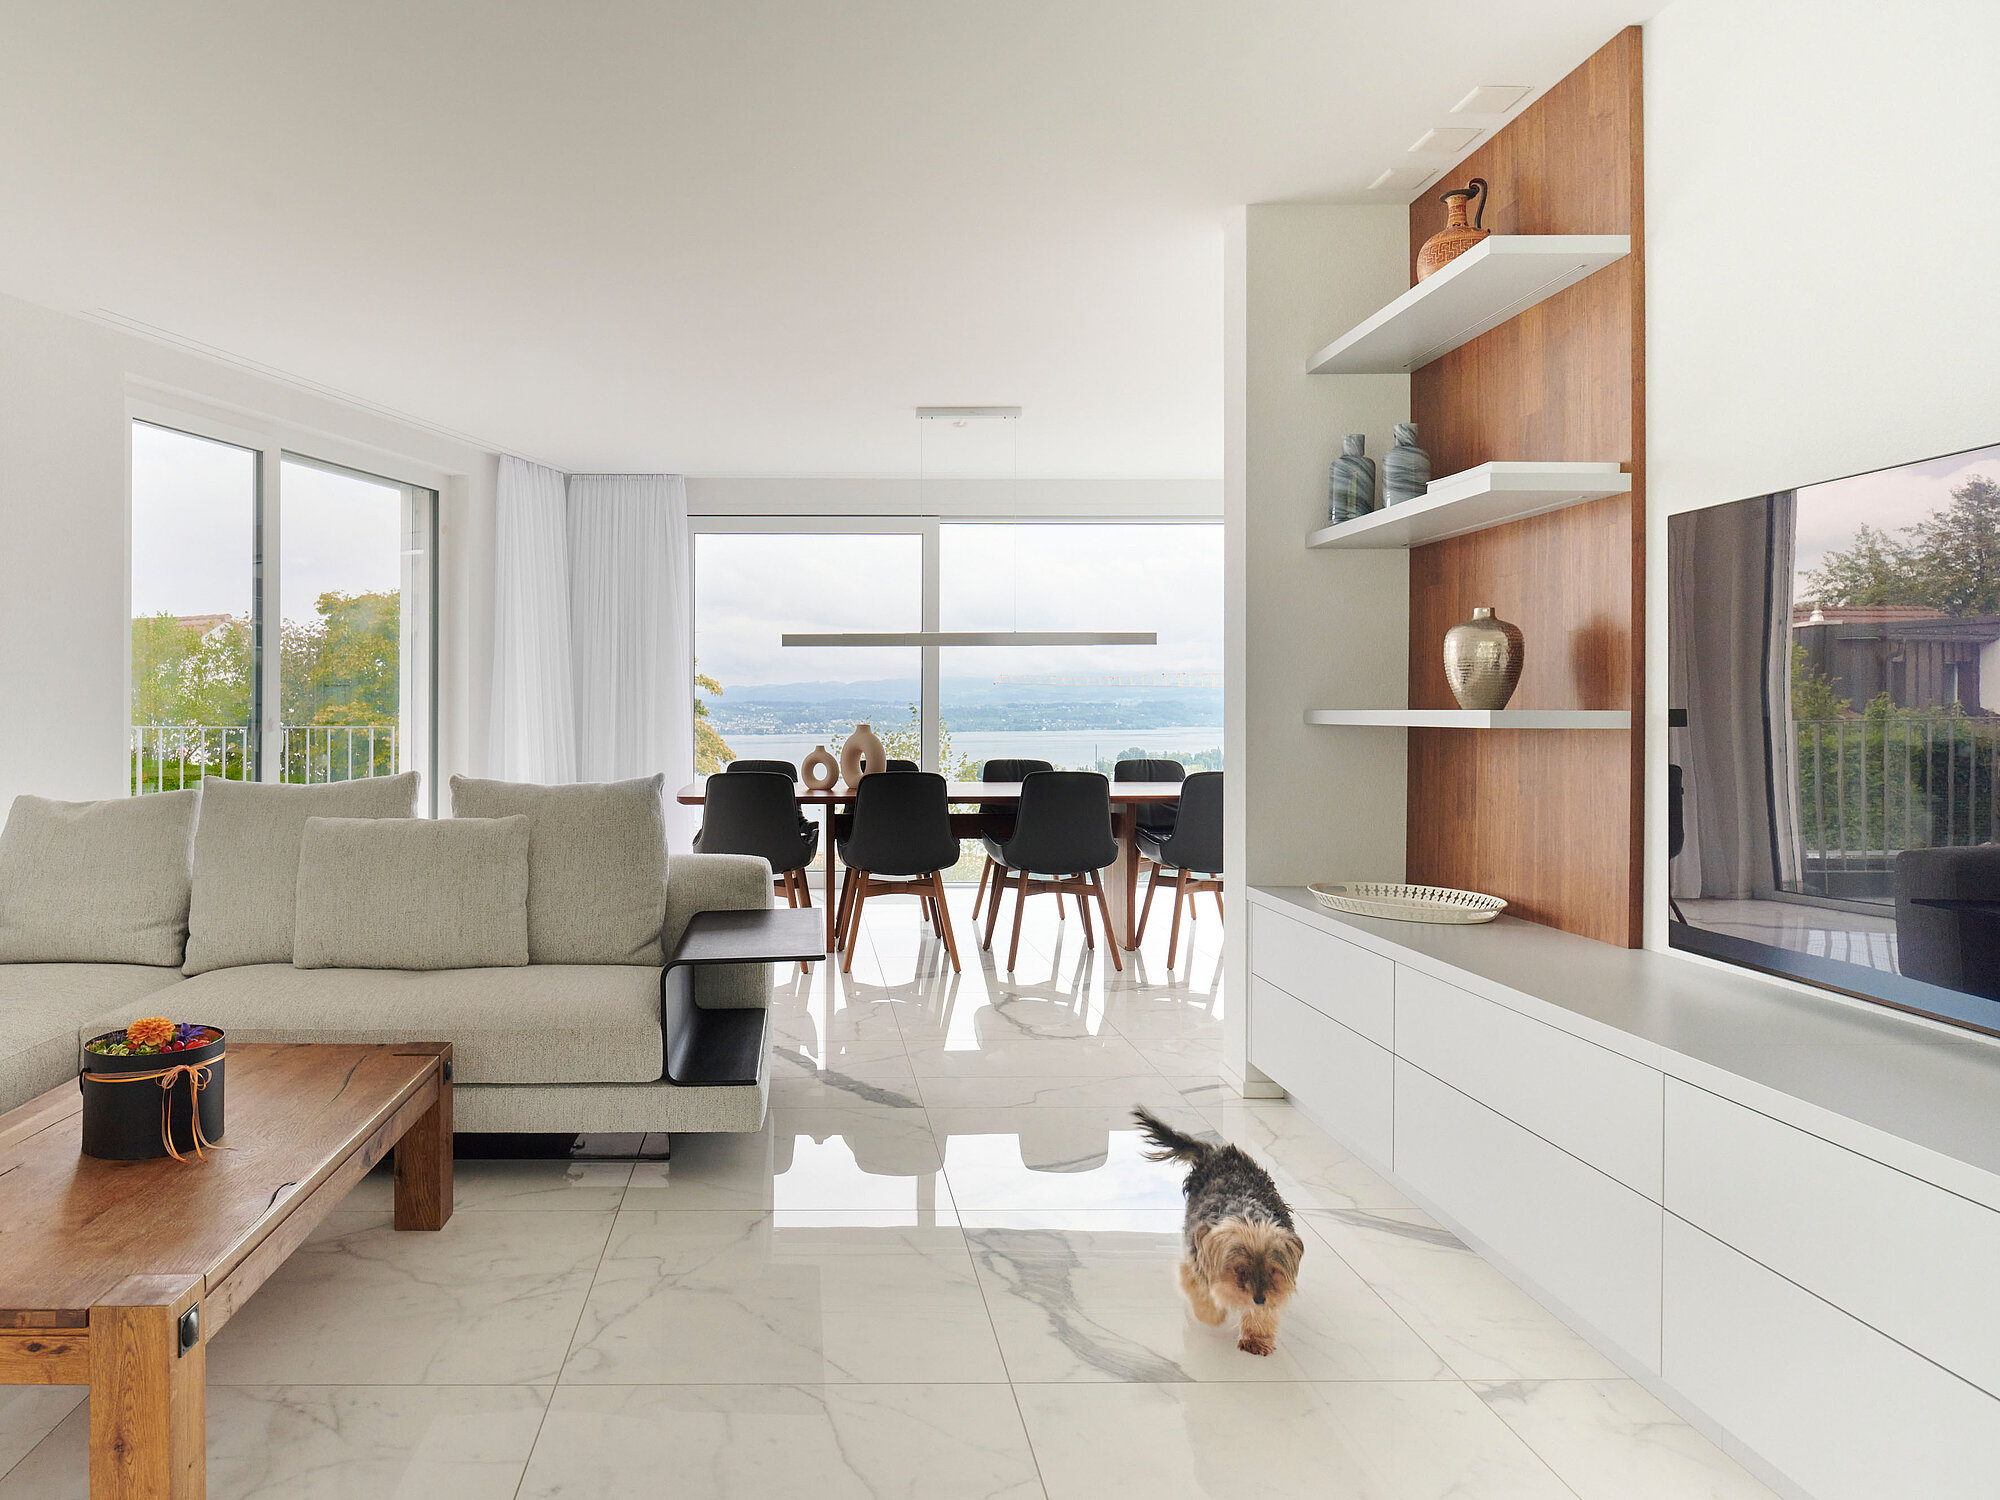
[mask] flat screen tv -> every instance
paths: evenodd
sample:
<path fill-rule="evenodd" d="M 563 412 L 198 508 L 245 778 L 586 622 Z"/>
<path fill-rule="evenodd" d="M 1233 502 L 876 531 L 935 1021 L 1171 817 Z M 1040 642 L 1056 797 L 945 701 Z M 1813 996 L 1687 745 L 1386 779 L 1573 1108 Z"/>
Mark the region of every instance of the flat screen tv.
<path fill-rule="evenodd" d="M 1674 515 L 1669 522 L 1669 831 L 1672 946 L 2000 1035 L 2000 445 Z"/>

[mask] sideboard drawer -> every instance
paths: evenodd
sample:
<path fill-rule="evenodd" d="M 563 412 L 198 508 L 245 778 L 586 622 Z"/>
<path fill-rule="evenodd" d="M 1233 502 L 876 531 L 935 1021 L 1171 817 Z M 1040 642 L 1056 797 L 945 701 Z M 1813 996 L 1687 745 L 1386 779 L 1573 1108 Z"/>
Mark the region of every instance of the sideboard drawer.
<path fill-rule="evenodd" d="M 1393 1059 L 1390 1053 L 1262 979 L 1252 978 L 1248 1057 L 1251 1064 L 1287 1090 L 1296 1105 L 1356 1154 L 1386 1170 L 1393 1156 Z"/>
<path fill-rule="evenodd" d="M 1391 960 L 1266 908 L 1253 908 L 1250 931 L 1250 966 L 1253 974 L 1386 1049 L 1393 1045 L 1393 987 L 1395 966 Z"/>
<path fill-rule="evenodd" d="M 1667 1093 L 1666 1201 L 1670 1211 L 1994 1396 L 2000 1392 L 2000 1213 L 1681 1081 L 1672 1080 Z"/>
<path fill-rule="evenodd" d="M 1506 1117 L 1657 1202 L 1662 1195 L 1663 1074 L 1651 1068 L 1401 964 L 1396 975 L 1396 1053 Z"/>

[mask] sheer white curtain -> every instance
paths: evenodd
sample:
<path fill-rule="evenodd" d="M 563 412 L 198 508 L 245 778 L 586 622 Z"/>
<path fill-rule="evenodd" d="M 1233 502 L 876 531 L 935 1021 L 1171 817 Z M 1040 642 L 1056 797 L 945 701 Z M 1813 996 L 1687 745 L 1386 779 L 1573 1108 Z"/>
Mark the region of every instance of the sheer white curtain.
<path fill-rule="evenodd" d="M 666 772 L 678 784 L 692 778 L 692 657 L 687 616 L 690 576 L 684 481 L 677 475 L 571 475 L 568 502 L 571 649 L 575 687 L 579 779 L 609 781 Z"/>
<path fill-rule="evenodd" d="M 499 779 L 564 784 L 577 779 L 575 699 L 573 686 L 565 475 L 555 470 L 506 455 L 501 460 L 497 491 L 493 677 L 489 753 L 489 773 Z"/>

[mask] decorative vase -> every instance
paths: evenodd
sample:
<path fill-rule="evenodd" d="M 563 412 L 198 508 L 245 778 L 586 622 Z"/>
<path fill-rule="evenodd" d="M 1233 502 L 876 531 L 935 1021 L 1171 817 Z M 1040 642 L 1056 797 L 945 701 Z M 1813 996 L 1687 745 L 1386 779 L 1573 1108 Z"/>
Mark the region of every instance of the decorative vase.
<path fill-rule="evenodd" d="M 1351 434 L 1344 437 L 1341 455 L 1333 461 L 1329 471 L 1329 521 L 1338 524 L 1372 512 L 1376 507 L 1376 473 L 1374 461 L 1364 456 L 1365 434 Z"/>
<path fill-rule="evenodd" d="M 1394 427 L 1394 444 L 1382 460 L 1381 471 L 1384 506 L 1391 505 L 1415 498 L 1423 493 L 1430 479 L 1430 462 L 1428 454 L 1416 444 L 1417 428 L 1415 423 L 1400 423 Z"/>
<path fill-rule="evenodd" d="M 811 790 L 824 791 L 833 787 L 841 772 L 840 762 L 822 744 L 815 747 L 801 762 L 801 776 L 806 787 Z"/>
<path fill-rule="evenodd" d="M 1416 280 L 1420 283 L 1485 238 L 1490 232 L 1479 226 L 1487 198 L 1487 184 L 1484 179 L 1473 178 L 1467 187 L 1448 191 L 1440 199 L 1447 207 L 1447 226 L 1425 242 L 1419 251 L 1416 264 Z M 1479 199 L 1477 208 L 1468 219 L 1468 201 L 1476 191 Z"/>
<path fill-rule="evenodd" d="M 868 722 L 857 723 L 853 733 L 848 736 L 843 745 L 840 756 L 841 780 L 850 789 L 855 788 L 863 775 L 884 770 L 886 763 L 886 754 L 882 744 L 872 731 Z"/>
<path fill-rule="evenodd" d="M 1444 670 L 1452 692 L 1462 708 L 1470 710 L 1496 710 L 1504 708 L 1518 684 L 1523 662 L 1523 636 L 1519 628 L 1494 616 L 1490 607 L 1477 607 L 1471 620 L 1453 627 L 1445 635 L 1443 652 Z"/>

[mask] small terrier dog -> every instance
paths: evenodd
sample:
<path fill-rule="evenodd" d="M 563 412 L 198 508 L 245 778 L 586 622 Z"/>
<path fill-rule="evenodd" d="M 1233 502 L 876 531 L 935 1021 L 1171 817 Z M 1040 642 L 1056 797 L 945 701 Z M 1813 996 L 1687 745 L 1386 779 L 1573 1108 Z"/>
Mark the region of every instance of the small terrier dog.
<path fill-rule="evenodd" d="M 1145 1153 L 1153 1161 L 1177 1160 L 1191 1164 L 1185 1184 L 1184 1257 L 1179 1267 L 1180 1284 L 1196 1317 L 1210 1326 L 1221 1325 L 1231 1308 L 1242 1312 L 1238 1350 L 1263 1357 L 1273 1353 L 1280 1309 L 1294 1290 L 1304 1247 L 1285 1202 L 1264 1169 L 1234 1145 L 1217 1146 L 1178 1132 L 1141 1107 L 1132 1114 L 1155 1149 Z"/>

